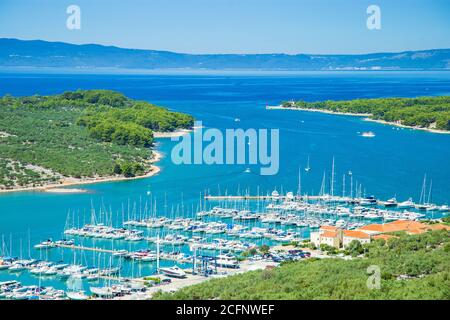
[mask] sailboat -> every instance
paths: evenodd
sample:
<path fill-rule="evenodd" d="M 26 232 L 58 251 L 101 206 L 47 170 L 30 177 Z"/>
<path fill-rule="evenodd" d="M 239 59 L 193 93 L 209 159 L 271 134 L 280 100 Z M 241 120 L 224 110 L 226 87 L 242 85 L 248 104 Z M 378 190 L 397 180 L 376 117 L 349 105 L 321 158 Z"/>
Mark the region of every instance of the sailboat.
<path fill-rule="evenodd" d="M 418 204 L 415 204 L 415 209 L 420 210 L 426 210 L 431 206 L 427 203 L 426 202 L 426 184 L 427 186 L 426 179 L 427 177 L 425 173 L 422 187 L 419 202 Z M 431 184 L 430 186 L 430 192 L 429 199 L 431 195 Z"/>
<path fill-rule="evenodd" d="M 70 276 L 68 280 L 67 281 L 67 285 L 68 291 L 67 289 L 66 296 L 71 300 L 86 300 L 89 298 L 82 289 L 82 281 L 79 277 Z"/>
<path fill-rule="evenodd" d="M 311 168 L 310 167 L 310 157 L 308 156 L 307 166 L 305 167 L 305 171 L 308 172 L 309 172 Z"/>

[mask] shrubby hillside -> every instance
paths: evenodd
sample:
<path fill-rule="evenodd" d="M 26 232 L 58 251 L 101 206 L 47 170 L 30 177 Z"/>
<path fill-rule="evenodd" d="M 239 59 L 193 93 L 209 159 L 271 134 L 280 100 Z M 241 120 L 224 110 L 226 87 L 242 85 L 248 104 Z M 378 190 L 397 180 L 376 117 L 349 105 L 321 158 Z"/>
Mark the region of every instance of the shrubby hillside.
<path fill-rule="evenodd" d="M 98 177 L 116 174 L 128 176 L 141 175 L 149 170 L 148 161 L 151 156 L 151 149 L 153 142 L 153 131 L 171 131 L 181 128 L 190 128 L 193 124 L 193 117 L 170 111 L 143 101 L 132 100 L 117 92 L 102 90 L 80 90 L 52 96 L 13 97 L 8 95 L 0 98 L 0 189 L 22 186 L 36 186 L 57 181 L 64 177 Z"/>

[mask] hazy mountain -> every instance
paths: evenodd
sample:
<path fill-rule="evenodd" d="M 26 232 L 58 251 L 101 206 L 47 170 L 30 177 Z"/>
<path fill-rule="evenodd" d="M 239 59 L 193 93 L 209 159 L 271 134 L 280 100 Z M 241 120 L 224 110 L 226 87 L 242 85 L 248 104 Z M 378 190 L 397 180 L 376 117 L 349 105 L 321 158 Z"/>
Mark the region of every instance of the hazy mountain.
<path fill-rule="evenodd" d="M 77 45 L 59 42 L 50 42 L 38 40 L 29 41 L 1 38 L 0 43 L 0 67 L 42 67 L 65 68 L 114 68 L 137 69 L 165 69 L 169 68 L 227 70 L 231 69 L 260 70 L 340 70 L 344 69 L 399 70 L 450 70 L 450 49 L 441 49 L 418 51 L 409 51 L 397 53 L 381 53 L 350 55 L 325 55 L 303 54 L 290 55 L 284 54 L 187 54 L 164 51 L 130 49 L 92 44 L 82 45 Z"/>

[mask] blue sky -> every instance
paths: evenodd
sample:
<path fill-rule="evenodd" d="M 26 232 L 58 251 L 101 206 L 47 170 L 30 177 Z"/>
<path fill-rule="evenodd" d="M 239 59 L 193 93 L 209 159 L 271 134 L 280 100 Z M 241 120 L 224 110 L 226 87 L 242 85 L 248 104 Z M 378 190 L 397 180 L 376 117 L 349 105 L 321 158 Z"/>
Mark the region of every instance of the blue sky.
<path fill-rule="evenodd" d="M 27 39 L 39 39 L 77 43 L 96 43 L 123 47 L 162 50 L 191 53 L 356 53 L 413 50 L 437 48 L 450 48 L 450 0 L 250 0 L 42 0 L 0 0 L 0 37 Z M 66 26 L 66 7 L 76 3 L 81 9 L 81 30 L 68 30 Z M 367 7 L 376 3 L 381 9 L 382 30 L 370 30 L 366 27 Z"/>

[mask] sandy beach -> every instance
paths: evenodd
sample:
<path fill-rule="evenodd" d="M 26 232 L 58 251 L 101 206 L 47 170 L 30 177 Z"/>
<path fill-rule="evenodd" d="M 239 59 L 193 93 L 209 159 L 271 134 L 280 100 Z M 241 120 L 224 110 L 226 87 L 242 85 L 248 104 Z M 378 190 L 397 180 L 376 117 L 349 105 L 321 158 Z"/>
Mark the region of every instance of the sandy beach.
<path fill-rule="evenodd" d="M 154 165 L 162 158 L 162 154 L 157 151 L 153 150 L 153 158 L 148 161 L 151 165 L 149 167 L 149 171 L 145 174 L 141 176 L 131 177 L 127 178 L 122 176 L 110 176 L 90 178 L 82 178 L 80 179 L 71 177 L 60 180 L 58 183 L 50 184 L 44 186 L 34 187 L 24 187 L 5 190 L 0 190 L 0 193 L 8 193 L 15 192 L 32 191 L 45 192 L 61 194 L 86 193 L 89 191 L 81 188 L 68 188 L 66 187 L 86 185 L 98 183 L 112 182 L 117 181 L 123 181 L 147 178 L 153 176 L 157 174 L 161 171 L 160 167 Z"/>
<path fill-rule="evenodd" d="M 167 138 L 180 137 L 189 134 L 189 133 L 199 129 L 199 128 L 203 128 L 200 126 L 195 126 L 191 128 L 193 129 L 181 129 L 171 132 L 153 132 L 154 139 L 155 138 Z"/>
<path fill-rule="evenodd" d="M 354 116 L 363 117 L 367 117 L 371 116 L 371 114 L 363 113 L 352 113 L 338 112 L 327 110 L 316 109 L 300 108 L 292 107 L 272 106 L 267 106 L 266 109 L 269 110 L 289 110 L 300 111 L 315 112 L 329 114 L 335 115 Z"/>

